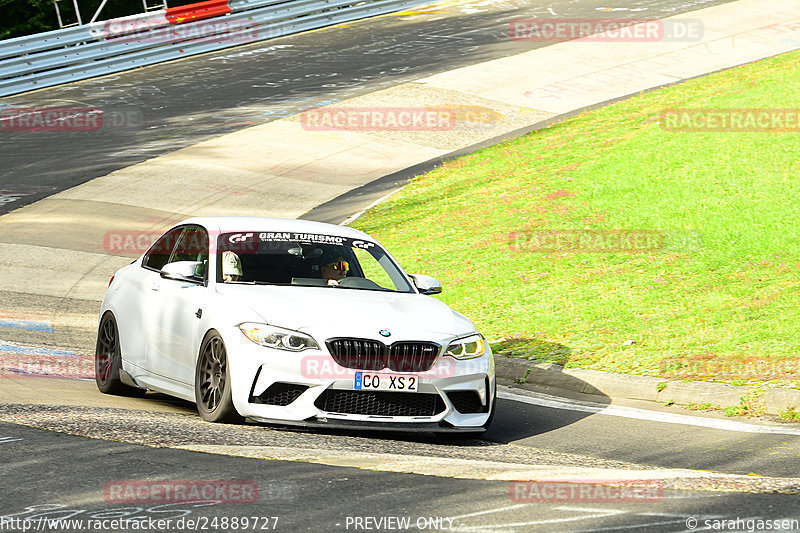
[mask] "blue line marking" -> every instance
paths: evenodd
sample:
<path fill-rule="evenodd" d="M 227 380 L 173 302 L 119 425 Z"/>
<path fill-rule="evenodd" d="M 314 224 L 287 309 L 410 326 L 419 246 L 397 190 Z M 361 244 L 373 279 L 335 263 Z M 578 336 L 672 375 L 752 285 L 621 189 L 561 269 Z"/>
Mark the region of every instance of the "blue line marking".
<path fill-rule="evenodd" d="M 51 325 L 47 322 L 35 321 L 0 319 L 0 327 L 31 330 L 38 331 L 53 332 Z"/>
<path fill-rule="evenodd" d="M 73 358 L 80 358 L 77 355 L 70 351 L 58 350 L 54 350 L 30 346 L 24 346 L 7 343 L 0 340 L 0 352 L 18 353 L 20 354 L 49 356 Z"/>

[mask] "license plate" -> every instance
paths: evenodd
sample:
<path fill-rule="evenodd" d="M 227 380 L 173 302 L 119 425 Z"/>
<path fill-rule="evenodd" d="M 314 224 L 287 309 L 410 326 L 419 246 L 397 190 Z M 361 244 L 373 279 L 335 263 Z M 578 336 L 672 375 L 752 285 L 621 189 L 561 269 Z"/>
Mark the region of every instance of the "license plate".
<path fill-rule="evenodd" d="M 401 392 L 416 392 L 418 389 L 419 378 L 415 375 L 379 374 L 375 374 L 360 372 L 356 372 L 354 380 L 354 389 L 359 390 L 377 390 Z"/>

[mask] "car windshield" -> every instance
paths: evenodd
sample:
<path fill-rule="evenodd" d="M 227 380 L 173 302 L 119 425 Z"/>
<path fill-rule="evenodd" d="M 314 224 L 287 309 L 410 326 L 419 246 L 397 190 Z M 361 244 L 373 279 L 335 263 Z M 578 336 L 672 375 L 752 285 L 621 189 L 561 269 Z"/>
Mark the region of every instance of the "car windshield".
<path fill-rule="evenodd" d="M 290 285 L 401 292 L 413 292 L 412 288 L 400 270 L 382 248 L 374 242 L 331 235 L 273 231 L 269 232 L 254 232 L 224 233 L 219 236 L 217 250 L 217 281 L 222 283 Z"/>

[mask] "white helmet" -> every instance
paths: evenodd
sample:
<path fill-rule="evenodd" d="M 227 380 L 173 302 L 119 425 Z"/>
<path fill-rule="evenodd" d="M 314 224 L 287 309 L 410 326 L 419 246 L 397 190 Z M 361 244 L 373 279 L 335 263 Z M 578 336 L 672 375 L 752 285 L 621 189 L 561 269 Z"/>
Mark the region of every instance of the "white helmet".
<path fill-rule="evenodd" d="M 231 251 L 224 251 L 222 255 L 222 272 L 223 276 L 230 275 L 242 276 L 242 268 L 240 259 L 237 254 Z"/>

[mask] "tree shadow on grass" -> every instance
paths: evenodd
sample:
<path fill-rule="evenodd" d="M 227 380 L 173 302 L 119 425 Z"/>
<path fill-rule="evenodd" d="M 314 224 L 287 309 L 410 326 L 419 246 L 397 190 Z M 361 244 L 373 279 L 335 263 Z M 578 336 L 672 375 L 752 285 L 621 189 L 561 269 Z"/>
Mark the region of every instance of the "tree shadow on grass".
<path fill-rule="evenodd" d="M 549 363 L 562 365 L 566 364 L 572 351 L 571 348 L 565 345 L 533 338 L 512 338 L 491 344 L 492 350 L 495 354 L 510 357 L 525 359 L 535 363 Z"/>

